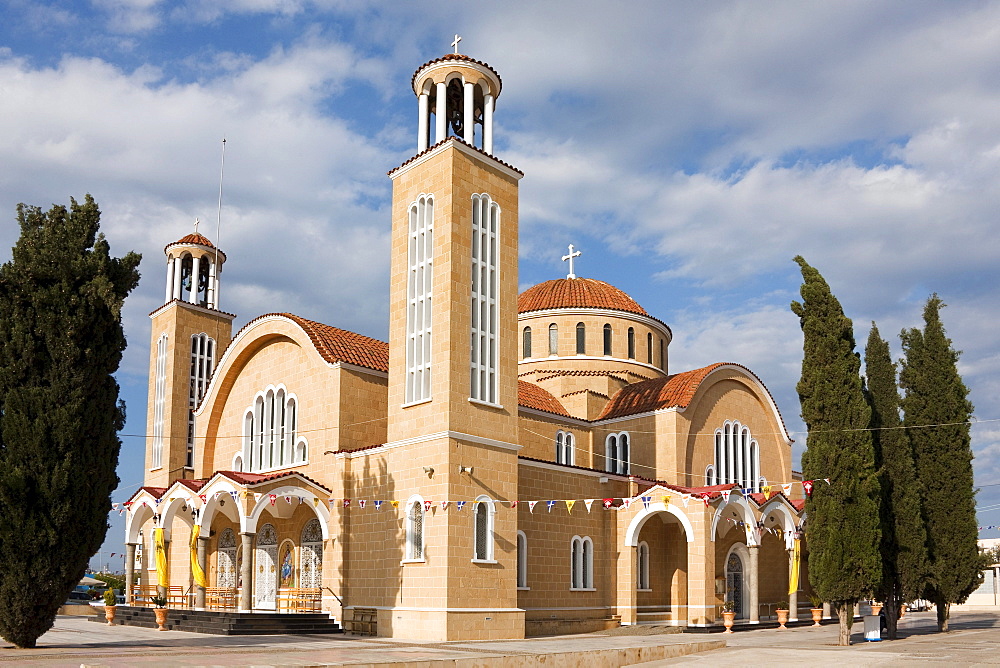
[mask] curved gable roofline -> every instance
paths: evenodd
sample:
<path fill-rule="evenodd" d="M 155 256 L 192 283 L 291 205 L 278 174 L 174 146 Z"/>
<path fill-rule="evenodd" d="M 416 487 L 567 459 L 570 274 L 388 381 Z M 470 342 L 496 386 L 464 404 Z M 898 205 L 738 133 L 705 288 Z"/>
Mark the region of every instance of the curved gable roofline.
<path fill-rule="evenodd" d="M 662 378 L 657 378 L 628 385 L 615 394 L 595 422 L 615 418 L 623 417 L 672 408 L 682 411 L 689 407 L 698 391 L 713 374 L 729 371 L 736 371 L 757 387 L 765 397 L 781 429 L 781 436 L 790 445 L 793 441 L 788 432 L 782 416 L 769 390 L 757 376 L 748 368 L 740 364 L 727 362 L 711 364 L 705 367 L 676 374 Z"/>
<path fill-rule="evenodd" d="M 329 365 L 345 363 L 388 374 L 388 346 L 386 342 L 287 313 L 271 313 L 257 317 L 246 324 L 234 337 L 216 364 L 200 405 L 195 409 L 195 415 L 200 415 L 209 397 L 213 395 L 222 375 L 219 371 L 233 362 L 233 357 L 239 355 L 256 336 L 255 330 L 268 323 L 277 322 L 291 323 L 302 333 L 303 339 L 308 340 L 314 350 Z"/>

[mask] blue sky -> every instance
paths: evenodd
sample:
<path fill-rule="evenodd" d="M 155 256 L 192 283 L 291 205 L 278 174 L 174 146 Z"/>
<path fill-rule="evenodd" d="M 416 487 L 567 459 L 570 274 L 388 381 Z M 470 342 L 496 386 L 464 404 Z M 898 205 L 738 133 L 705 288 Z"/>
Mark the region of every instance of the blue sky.
<path fill-rule="evenodd" d="M 103 226 L 115 252 L 141 251 L 143 280 L 125 308 L 129 347 L 119 376 L 129 416 L 114 501 L 125 500 L 142 480 L 150 311 L 163 302 L 163 245 L 191 231 L 193 220 L 229 254 L 220 295 L 239 326 L 261 313 L 284 310 L 373 336 L 386 337 L 389 221 L 387 172 L 415 152 L 416 103 L 408 83 L 416 66 L 450 51 L 454 33 L 462 34 L 461 51 L 491 64 L 504 78 L 496 113 L 496 154 L 521 169 L 521 287 L 565 274 L 560 257 L 571 242 L 583 252 L 576 273 L 616 284 L 674 330 L 670 369 L 678 371 L 718 361 L 737 361 L 753 369 L 771 389 L 794 436 L 796 461 L 806 443 L 795 392 L 801 358 L 801 332 L 788 307 L 801 282 L 791 258 L 800 253 L 823 273 L 842 302 L 863 345 L 872 319 L 899 355 L 898 330 L 920 324 L 921 306 L 932 291 L 950 305 L 942 312 L 980 421 L 972 428 L 982 525 L 1000 523 L 1000 453 L 1000 362 L 994 324 L 1000 317 L 998 228 L 1000 205 L 1000 41 L 1000 2 L 634 2 L 627 5 L 595 1 L 478 3 L 263 0 L 95 0 L 89 3 L 0 0 L 0 216 L 0 248 L 15 242 L 14 210 L 19 201 L 46 207 L 91 192 L 104 210 Z M 227 137 L 226 186 L 221 235 L 215 231 L 221 138 Z M 114 515 L 105 553 L 122 551 L 121 522 Z"/>

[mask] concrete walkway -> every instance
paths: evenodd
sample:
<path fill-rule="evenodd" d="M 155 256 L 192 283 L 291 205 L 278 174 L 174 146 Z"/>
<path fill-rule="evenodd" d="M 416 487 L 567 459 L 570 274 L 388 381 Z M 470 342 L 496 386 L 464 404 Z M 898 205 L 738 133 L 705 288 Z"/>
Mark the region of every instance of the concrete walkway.
<path fill-rule="evenodd" d="M 205 666 L 411 666 L 470 668 L 474 666 L 623 666 L 713 666 L 717 665 L 770 666 L 795 664 L 814 666 L 891 666 L 935 664 L 956 666 L 1000 665 L 1000 614 L 994 609 L 974 609 L 953 613 L 951 633 L 937 634 L 934 613 L 910 613 L 900 624 L 901 640 L 864 643 L 860 624 L 856 624 L 852 647 L 837 647 L 837 625 L 788 629 L 757 629 L 728 634 L 582 635 L 485 642 L 426 642 L 344 636 L 217 636 L 99 624 L 79 617 L 60 617 L 34 650 L 20 650 L 0 645 L 0 665 L 14 662 L 42 666 L 168 666 L 172 668 Z"/>

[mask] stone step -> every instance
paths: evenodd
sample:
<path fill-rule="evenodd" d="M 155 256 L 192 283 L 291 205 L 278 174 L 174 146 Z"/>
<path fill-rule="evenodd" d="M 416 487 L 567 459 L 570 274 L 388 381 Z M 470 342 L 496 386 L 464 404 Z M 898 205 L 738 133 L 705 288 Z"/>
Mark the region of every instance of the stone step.
<path fill-rule="evenodd" d="M 342 633 L 342 629 L 338 623 L 324 613 L 239 613 L 227 611 L 200 611 L 181 609 L 170 609 L 166 624 L 167 629 L 219 635 L 323 634 Z M 150 628 L 157 628 L 153 609 L 124 606 L 119 606 L 115 620 L 117 624 Z M 93 621 L 103 621 L 98 617 Z"/>

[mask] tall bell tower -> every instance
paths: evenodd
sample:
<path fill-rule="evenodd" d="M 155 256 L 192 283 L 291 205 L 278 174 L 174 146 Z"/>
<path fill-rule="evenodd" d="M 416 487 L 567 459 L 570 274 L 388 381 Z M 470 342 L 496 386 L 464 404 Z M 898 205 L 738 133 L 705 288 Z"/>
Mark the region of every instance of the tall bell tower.
<path fill-rule="evenodd" d="M 197 222 L 196 231 L 165 247 L 166 265 L 165 303 L 150 314 L 152 325 L 147 420 L 147 436 L 145 485 L 165 487 L 177 479 L 208 475 L 212 471 L 202 471 L 199 460 L 202 445 L 195 441 L 194 410 L 202 398 L 219 356 L 231 340 L 233 315 L 219 310 L 219 293 L 221 270 L 227 256 L 208 239 L 197 232 Z"/>
<path fill-rule="evenodd" d="M 401 591 L 407 594 L 392 614 L 393 635 L 443 639 L 523 637 L 525 612 L 517 608 L 516 565 L 517 523 L 511 501 L 517 500 L 517 376 L 518 184 L 523 174 L 493 155 L 493 110 L 501 89 L 500 75 L 489 65 L 459 53 L 456 35 L 455 51 L 418 67 L 410 82 L 418 101 L 416 154 L 389 174 L 393 184 L 391 253 L 388 445 L 405 449 L 404 471 L 397 477 L 397 497 L 434 500 L 422 526 L 427 547 L 421 562 L 403 564 Z M 442 509 L 436 501 L 465 500 L 468 506 Z"/>

